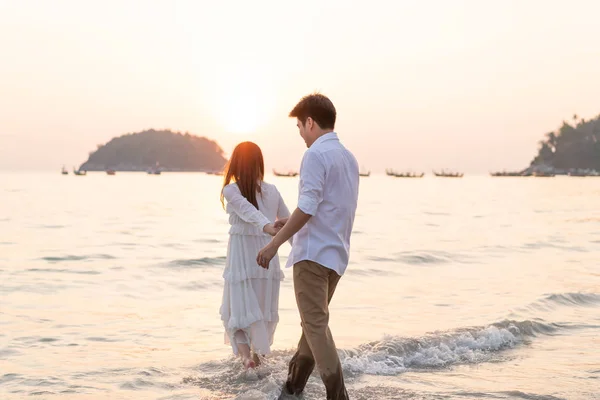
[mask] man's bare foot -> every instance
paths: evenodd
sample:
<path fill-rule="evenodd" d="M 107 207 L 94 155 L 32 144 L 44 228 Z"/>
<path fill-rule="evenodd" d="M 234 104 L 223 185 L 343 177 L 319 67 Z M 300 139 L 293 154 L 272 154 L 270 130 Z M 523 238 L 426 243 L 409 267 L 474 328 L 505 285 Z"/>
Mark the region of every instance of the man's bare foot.
<path fill-rule="evenodd" d="M 255 364 L 257 367 L 261 365 L 262 362 L 258 354 L 254 353 L 253 356 L 253 360 Z"/>
<path fill-rule="evenodd" d="M 243 357 L 242 360 L 243 365 L 246 370 L 250 369 L 254 369 L 256 366 L 256 365 L 255 361 L 249 358 Z"/>

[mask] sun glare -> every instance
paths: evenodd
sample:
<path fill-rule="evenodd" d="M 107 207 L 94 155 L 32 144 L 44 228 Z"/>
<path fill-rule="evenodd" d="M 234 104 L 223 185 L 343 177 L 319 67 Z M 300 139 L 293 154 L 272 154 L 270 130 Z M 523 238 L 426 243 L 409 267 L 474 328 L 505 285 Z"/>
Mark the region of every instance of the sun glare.
<path fill-rule="evenodd" d="M 220 79 L 217 100 L 215 104 L 215 111 L 217 119 L 227 133 L 238 134 L 246 134 L 253 133 L 268 123 L 272 115 L 275 101 L 273 87 L 273 83 L 269 81 L 269 76 L 254 65 L 241 64 L 232 69 L 222 72 Z"/>

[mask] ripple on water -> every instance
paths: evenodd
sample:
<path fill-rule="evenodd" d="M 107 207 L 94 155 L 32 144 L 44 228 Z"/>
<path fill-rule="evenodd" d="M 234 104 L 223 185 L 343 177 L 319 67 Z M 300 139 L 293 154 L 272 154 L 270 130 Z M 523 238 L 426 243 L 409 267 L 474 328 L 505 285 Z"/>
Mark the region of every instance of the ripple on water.
<path fill-rule="evenodd" d="M 191 291 L 196 291 L 203 290 L 211 288 L 221 287 L 222 285 L 222 281 L 215 281 L 211 282 L 201 281 L 194 281 L 187 283 L 188 284 L 177 286 L 181 289 Z"/>
<path fill-rule="evenodd" d="M 7 348 L 4 348 L 0 349 L 0 359 L 4 359 L 13 356 L 17 356 L 21 354 L 22 353 L 14 349 L 6 347 Z M 12 375 L 16 375 L 14 374 L 8 374 L 3 376 L 6 377 Z M 2 383 L 4 378 L 0 378 L 0 383 Z"/>
<path fill-rule="evenodd" d="M 46 283 L 23 285 L 7 286 L 9 285 L 0 286 L 0 293 L 27 292 L 41 294 L 53 294 L 61 290 L 69 288 L 70 286 L 62 284 L 56 284 L 50 283 L 44 282 Z"/>
<path fill-rule="evenodd" d="M 452 253 L 437 251 L 423 251 L 417 252 L 412 251 L 408 252 L 396 253 L 396 261 L 412 265 L 433 265 L 444 264 L 452 262 L 466 263 L 469 262 L 468 258 L 464 255 L 456 253 Z"/>
<path fill-rule="evenodd" d="M 155 379 L 153 380 L 146 379 L 140 378 L 135 379 L 124 383 L 120 385 L 120 388 L 126 390 L 141 390 L 149 388 L 154 388 L 166 390 L 170 390 L 177 389 L 179 386 L 175 384 L 167 382 L 162 382 Z"/>
<path fill-rule="evenodd" d="M 552 249 L 566 250 L 574 252 L 581 253 L 589 252 L 589 250 L 585 248 L 578 246 L 569 246 L 557 244 L 556 242 L 544 241 L 538 241 L 536 242 L 531 242 L 523 244 L 521 248 L 529 250 Z"/>
<path fill-rule="evenodd" d="M 84 340 L 95 342 L 117 342 L 120 340 L 115 339 L 111 339 L 103 337 L 88 337 Z"/>
<path fill-rule="evenodd" d="M 88 270 L 73 270 L 67 269 L 37 268 L 34 268 L 25 270 L 27 272 L 53 273 L 79 274 L 86 275 L 100 275 L 101 273 L 100 271 Z"/>
<path fill-rule="evenodd" d="M 60 229 L 68 227 L 66 226 L 68 225 L 52 224 L 43 224 L 41 225 L 37 225 L 36 227 L 44 229 Z"/>
<path fill-rule="evenodd" d="M 115 259 L 116 257 L 106 254 L 94 254 L 92 255 L 76 255 L 54 256 L 43 257 L 39 259 L 46 261 L 50 263 L 66 262 L 73 261 L 82 261 L 96 259 L 102 259 L 106 260 L 111 259 Z"/>
<path fill-rule="evenodd" d="M 167 266 L 167 268 L 200 268 L 206 266 L 219 266 L 225 264 L 226 257 L 206 257 L 195 259 L 182 259 L 171 261 Z"/>
<path fill-rule="evenodd" d="M 38 341 L 42 343 L 50 343 L 59 341 L 61 339 L 56 338 L 52 338 L 50 337 L 48 338 L 40 338 Z"/>

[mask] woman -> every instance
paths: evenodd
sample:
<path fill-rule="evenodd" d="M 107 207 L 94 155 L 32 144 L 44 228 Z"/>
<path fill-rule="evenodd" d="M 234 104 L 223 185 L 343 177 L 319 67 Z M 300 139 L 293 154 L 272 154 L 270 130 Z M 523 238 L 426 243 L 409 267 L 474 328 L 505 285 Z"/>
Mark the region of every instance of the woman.
<path fill-rule="evenodd" d="M 264 177 L 264 163 L 261 149 L 253 142 L 243 142 L 236 147 L 225 169 L 224 185 L 221 194 L 221 202 L 227 201 L 226 210 L 229 215 L 230 235 L 227 253 L 226 266 L 223 274 L 224 282 L 223 299 L 220 312 L 225 329 L 225 344 L 231 344 L 234 355 L 239 355 L 245 368 L 253 368 L 260 363 L 259 354 L 264 355 L 269 354 L 275 330 L 279 319 L 278 310 L 280 282 L 284 278 L 277 256 L 273 259 L 268 269 L 264 269 L 257 264 L 256 257 L 261 248 L 268 244 L 271 236 L 278 233 L 273 224 L 276 220 L 289 217 L 289 211 L 276 187 L 263 181 Z"/>

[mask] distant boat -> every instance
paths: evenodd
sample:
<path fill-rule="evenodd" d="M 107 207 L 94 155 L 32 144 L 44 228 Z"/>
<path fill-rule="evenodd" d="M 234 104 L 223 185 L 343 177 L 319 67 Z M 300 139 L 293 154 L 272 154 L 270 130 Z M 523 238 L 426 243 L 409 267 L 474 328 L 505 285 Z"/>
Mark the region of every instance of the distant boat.
<path fill-rule="evenodd" d="M 112 169 L 107 169 L 109 170 L 106 170 L 107 175 L 115 175 L 116 173 L 116 171 Z"/>
<path fill-rule="evenodd" d="M 359 175 L 361 177 L 369 177 L 370 175 L 370 171 L 366 172 L 360 172 Z"/>
<path fill-rule="evenodd" d="M 221 176 L 225 174 L 221 171 L 207 171 L 206 174 L 211 175 Z"/>
<path fill-rule="evenodd" d="M 73 166 L 73 171 L 74 175 L 79 176 L 85 176 L 87 173 L 87 171 L 76 170 Z"/>
<path fill-rule="evenodd" d="M 556 175 L 556 174 L 549 172 L 534 172 L 533 175 L 535 177 L 555 177 Z"/>
<path fill-rule="evenodd" d="M 400 178 L 421 178 L 426 174 L 422 173 L 418 174 L 417 173 L 409 172 L 400 173 L 395 171 L 391 169 L 386 169 L 386 175 L 389 176 Z"/>
<path fill-rule="evenodd" d="M 157 162 L 154 168 L 150 168 L 147 172 L 148 174 L 153 175 L 160 175 L 161 173 L 160 166 L 159 168 L 159 163 Z"/>
<path fill-rule="evenodd" d="M 595 170 L 588 170 L 590 169 L 584 170 L 579 169 L 575 170 L 571 170 L 568 174 L 569 176 L 574 177 L 595 177 L 600 176 L 600 173 Z"/>
<path fill-rule="evenodd" d="M 407 173 L 394 173 L 392 176 L 399 178 L 421 178 L 426 174 L 424 173 L 417 174 L 415 173 L 409 172 Z"/>
<path fill-rule="evenodd" d="M 454 172 L 447 172 L 444 170 L 443 169 L 440 173 L 433 171 L 434 175 L 437 177 L 457 178 L 461 178 L 465 175 L 462 173 Z"/>
<path fill-rule="evenodd" d="M 62 175 L 68 175 L 68 172 L 66 168 L 64 167 L 66 166 L 63 166 L 61 172 Z"/>
<path fill-rule="evenodd" d="M 286 173 L 282 173 L 278 172 L 275 170 L 273 170 L 274 175 L 278 177 L 294 177 L 298 176 L 298 172 L 291 171 Z"/>
<path fill-rule="evenodd" d="M 493 177 L 519 177 L 530 176 L 523 172 L 512 172 L 502 171 L 500 172 L 493 172 L 489 174 Z"/>

